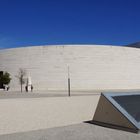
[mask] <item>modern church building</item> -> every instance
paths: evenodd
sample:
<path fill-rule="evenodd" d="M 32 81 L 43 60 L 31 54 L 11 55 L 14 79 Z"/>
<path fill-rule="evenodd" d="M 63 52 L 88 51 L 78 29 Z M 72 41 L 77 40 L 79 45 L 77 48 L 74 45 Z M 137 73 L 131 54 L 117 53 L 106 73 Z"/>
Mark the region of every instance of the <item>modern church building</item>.
<path fill-rule="evenodd" d="M 115 90 L 136 89 L 140 89 L 140 49 L 136 48 L 124 47 L 119 46 L 91 45 L 52 45 L 48 46 L 37 46 L 29 47 L 13 48 L 0 50 L 0 72 L 6 71 L 10 73 L 12 79 L 10 85 L 10 90 L 20 90 L 19 86 L 19 81 L 17 77 L 19 69 L 25 69 L 27 73 L 26 77 L 30 77 L 35 90 L 67 90 L 68 86 L 68 74 L 71 81 L 71 90 Z"/>

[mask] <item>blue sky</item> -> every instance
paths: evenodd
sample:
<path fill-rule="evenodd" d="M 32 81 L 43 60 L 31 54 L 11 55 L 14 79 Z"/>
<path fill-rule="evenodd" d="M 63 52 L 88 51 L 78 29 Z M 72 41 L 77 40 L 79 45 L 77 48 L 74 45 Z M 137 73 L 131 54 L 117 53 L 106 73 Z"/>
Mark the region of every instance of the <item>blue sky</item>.
<path fill-rule="evenodd" d="M 123 45 L 135 42 L 140 41 L 140 0 L 0 0 L 0 48 L 5 48 L 25 46 L 41 45 L 66 44 L 100 44 L 119 45 Z"/>

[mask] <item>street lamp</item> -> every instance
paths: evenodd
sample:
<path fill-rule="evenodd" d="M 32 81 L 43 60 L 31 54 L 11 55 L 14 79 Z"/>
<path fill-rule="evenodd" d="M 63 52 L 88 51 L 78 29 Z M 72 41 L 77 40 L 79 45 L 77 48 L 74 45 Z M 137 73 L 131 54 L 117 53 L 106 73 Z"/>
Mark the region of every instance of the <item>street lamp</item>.
<path fill-rule="evenodd" d="M 70 94 L 70 74 L 69 65 L 68 67 L 68 96 L 72 96 Z"/>

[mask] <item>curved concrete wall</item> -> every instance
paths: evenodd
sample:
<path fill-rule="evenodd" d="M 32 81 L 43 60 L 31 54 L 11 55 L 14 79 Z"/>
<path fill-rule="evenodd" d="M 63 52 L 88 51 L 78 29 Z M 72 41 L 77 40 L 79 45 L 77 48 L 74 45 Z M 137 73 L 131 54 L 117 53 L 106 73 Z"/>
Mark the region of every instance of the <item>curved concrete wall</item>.
<path fill-rule="evenodd" d="M 140 49 L 123 47 L 112 46 L 86 45 L 67 45 L 63 46 L 58 45 L 56 46 L 43 46 L 29 47 L 8 49 L 4 50 L 0 50 L 0 70 L 11 72 L 10 73 L 12 77 L 11 85 L 11 89 L 16 90 L 20 89 L 16 76 L 18 72 L 19 68 L 25 68 L 30 76 L 32 77 L 32 81 L 34 86 L 34 89 L 39 90 L 67 90 L 68 65 L 70 67 L 71 89 L 74 90 L 91 90 L 114 89 L 140 89 Z"/>

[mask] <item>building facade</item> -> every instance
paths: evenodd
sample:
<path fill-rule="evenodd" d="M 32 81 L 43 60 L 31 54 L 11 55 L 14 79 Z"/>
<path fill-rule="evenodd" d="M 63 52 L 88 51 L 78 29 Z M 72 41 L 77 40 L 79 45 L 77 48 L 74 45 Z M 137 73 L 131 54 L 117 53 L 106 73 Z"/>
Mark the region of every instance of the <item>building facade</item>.
<path fill-rule="evenodd" d="M 68 86 L 68 66 L 69 68 L 69 74 L 71 82 L 71 90 L 103 90 L 134 89 L 140 89 L 140 49 L 117 46 L 92 45 L 57 45 L 55 46 L 39 46 L 16 48 L 6 49 L 0 50 L 0 71 L 6 71 L 10 73 L 12 79 L 10 85 L 10 90 L 19 90 L 20 88 L 19 82 L 17 76 L 20 68 L 27 70 L 27 77 L 30 76 L 35 90 L 67 90 Z"/>

